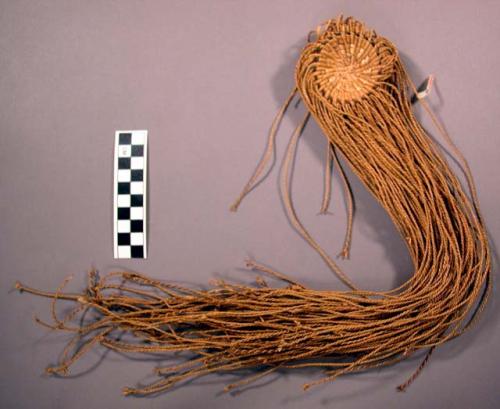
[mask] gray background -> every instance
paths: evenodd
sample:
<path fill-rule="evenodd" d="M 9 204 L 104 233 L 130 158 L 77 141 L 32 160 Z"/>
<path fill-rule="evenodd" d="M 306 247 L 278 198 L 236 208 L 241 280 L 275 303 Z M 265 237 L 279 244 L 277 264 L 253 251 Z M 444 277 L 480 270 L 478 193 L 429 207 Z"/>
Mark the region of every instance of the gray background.
<path fill-rule="evenodd" d="M 67 338 L 33 324 L 33 314 L 50 319 L 48 301 L 11 291 L 16 279 L 36 287 L 55 289 L 68 274 L 76 275 L 70 289 L 82 289 L 85 271 L 94 266 L 105 272 L 119 268 L 132 269 L 163 279 L 203 285 L 216 276 L 251 282 L 253 275 L 242 268 L 244 258 L 252 256 L 317 288 L 344 289 L 320 259 L 291 228 L 283 211 L 278 192 L 278 169 L 242 203 L 239 213 L 231 214 L 227 208 L 248 178 L 262 152 L 270 122 L 292 86 L 294 65 L 309 29 L 342 12 L 362 20 L 398 45 L 416 83 L 432 72 L 438 80 L 429 100 L 470 162 L 477 183 L 482 209 L 493 241 L 500 241 L 499 127 L 500 5 L 499 1 L 155 1 L 2 1 L 0 5 L 0 203 L 1 335 L 0 406 L 4 408 L 111 408 L 260 407 L 493 408 L 499 405 L 500 345 L 499 304 L 494 295 L 479 326 L 459 339 L 439 348 L 418 380 L 403 394 L 394 390 L 419 364 L 419 357 L 386 369 L 352 376 L 303 392 L 300 385 L 322 375 L 315 371 L 288 372 L 271 376 L 237 396 L 219 393 L 232 376 L 211 376 L 152 399 L 124 398 L 120 387 L 148 380 L 155 362 L 131 360 L 110 352 L 95 368 L 103 351 L 97 349 L 75 366 L 72 379 L 59 379 L 41 374 L 46 365 L 55 361 Z M 113 138 L 115 129 L 149 129 L 150 141 L 150 202 L 149 259 L 145 261 L 115 261 L 112 257 L 112 164 Z M 386 214 L 350 174 L 358 209 L 355 221 L 351 260 L 339 262 L 356 284 L 369 289 L 389 289 L 409 278 L 413 270 L 404 246 Z M 339 181 L 335 176 L 331 216 L 316 216 L 320 206 L 325 139 L 316 125 L 310 122 L 301 140 L 294 175 L 294 196 L 299 215 L 314 236 L 333 255 L 340 251 L 346 222 L 344 201 Z M 303 105 L 289 112 L 278 135 L 278 160 L 282 155 L 289 135 L 303 113 Z"/>

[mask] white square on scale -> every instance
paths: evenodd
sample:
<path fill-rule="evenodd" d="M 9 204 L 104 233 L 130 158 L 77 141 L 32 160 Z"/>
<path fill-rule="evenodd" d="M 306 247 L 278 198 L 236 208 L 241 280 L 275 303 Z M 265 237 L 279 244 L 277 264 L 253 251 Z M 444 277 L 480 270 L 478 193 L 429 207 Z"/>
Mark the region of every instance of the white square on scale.
<path fill-rule="evenodd" d="M 131 225 L 130 220 L 118 220 L 117 225 L 117 232 L 120 233 L 129 233 L 131 228 Z"/>
<path fill-rule="evenodd" d="M 117 206 L 120 207 L 130 207 L 131 203 L 131 200 L 130 195 L 126 194 L 127 195 L 118 195 L 117 198 Z"/>
<path fill-rule="evenodd" d="M 142 220 L 143 218 L 143 209 L 140 207 L 131 207 L 130 210 L 130 214 L 131 220 Z"/>
<path fill-rule="evenodd" d="M 118 172 L 117 177 L 117 181 L 120 182 L 130 182 L 131 178 L 131 171 L 127 169 L 119 169 Z"/>
<path fill-rule="evenodd" d="M 119 145 L 118 152 L 118 157 L 130 157 L 131 155 L 131 146 L 129 145 Z"/>
<path fill-rule="evenodd" d="M 131 182 L 130 189 L 130 193 L 133 194 L 143 194 L 144 190 L 144 187 L 143 182 Z"/>
<path fill-rule="evenodd" d="M 131 142 L 134 145 L 144 145 L 146 137 L 146 131 L 134 131 L 132 135 Z"/>
<path fill-rule="evenodd" d="M 132 157 L 131 160 L 131 169 L 144 169 L 144 161 L 143 157 Z"/>
<path fill-rule="evenodd" d="M 118 258 L 131 258 L 131 251 L 130 246 L 118 246 Z"/>
<path fill-rule="evenodd" d="M 142 233 L 131 233 L 130 240 L 131 245 L 143 245 L 144 243 L 143 236 L 145 235 L 141 232 Z"/>

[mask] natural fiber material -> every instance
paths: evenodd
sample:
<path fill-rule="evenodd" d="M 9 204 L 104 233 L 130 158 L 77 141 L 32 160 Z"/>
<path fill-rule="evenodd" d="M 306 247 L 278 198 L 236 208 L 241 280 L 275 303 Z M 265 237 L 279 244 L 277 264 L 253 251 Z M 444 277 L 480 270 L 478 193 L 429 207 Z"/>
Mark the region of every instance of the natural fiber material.
<path fill-rule="evenodd" d="M 326 368 L 326 376 L 305 386 L 334 379 L 341 374 L 392 364 L 422 349 L 430 349 L 418 371 L 399 388 L 404 390 L 426 363 L 434 347 L 460 335 L 470 326 L 484 306 L 491 289 L 489 248 L 472 178 L 467 164 L 425 102 L 421 101 L 464 170 L 473 200 L 468 198 L 436 144 L 418 123 L 411 109 L 409 90 L 418 92 L 406 73 L 394 44 L 353 19 L 340 17 L 327 22 L 316 30 L 314 39 L 304 49 L 296 67 L 296 86 L 280 111 L 272 127 L 267 150 L 255 173 L 231 209 L 236 210 L 242 199 L 258 182 L 273 154 L 274 141 L 279 123 L 298 90 L 309 112 L 293 134 L 283 165 L 281 185 L 285 207 L 294 226 L 350 289 L 346 291 L 314 290 L 250 260 L 249 267 L 282 280 L 286 286 L 272 288 L 260 277 L 257 286 L 238 285 L 220 281 L 210 290 L 187 289 L 127 272 L 116 273 L 100 278 L 92 272 L 87 290 L 81 294 L 65 294 L 61 288 L 54 293 L 43 292 L 18 284 L 18 289 L 59 300 L 76 302 L 76 308 L 64 318 L 58 318 L 53 308 L 53 328 L 74 332 L 74 338 L 63 353 L 60 364 L 48 370 L 63 375 L 75 360 L 96 344 L 121 352 L 147 352 L 162 353 L 181 351 L 192 354 L 191 359 L 180 365 L 158 369 L 160 380 L 148 386 L 135 389 L 126 388 L 124 393 L 147 394 L 163 391 L 184 380 L 210 373 L 256 368 L 256 374 L 226 388 L 233 389 L 278 369 L 313 366 Z M 376 292 L 358 289 L 308 233 L 296 215 L 289 192 L 290 174 L 296 144 L 310 114 L 314 117 L 328 139 L 327 174 L 333 161 L 344 180 L 349 202 L 349 226 L 352 222 L 353 209 L 349 186 L 336 155 L 339 151 L 355 173 L 389 214 L 406 243 L 415 268 L 415 274 L 403 285 L 390 291 Z M 77 313 L 94 312 L 93 320 L 71 327 Z M 326 179 L 322 212 L 327 212 L 330 179 Z M 351 232 L 349 227 L 342 255 L 347 258 Z"/>

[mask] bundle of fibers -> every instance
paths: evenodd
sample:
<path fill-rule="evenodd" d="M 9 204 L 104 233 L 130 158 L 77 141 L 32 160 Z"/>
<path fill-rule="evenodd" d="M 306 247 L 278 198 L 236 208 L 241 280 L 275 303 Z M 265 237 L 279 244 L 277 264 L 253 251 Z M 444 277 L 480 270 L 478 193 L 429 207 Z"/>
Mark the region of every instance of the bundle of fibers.
<path fill-rule="evenodd" d="M 62 286 L 54 292 L 44 292 L 17 283 L 19 290 L 52 298 L 53 324 L 37 321 L 52 328 L 75 334 L 61 356 L 58 364 L 48 369 L 50 373 L 66 374 L 70 366 L 96 344 L 123 353 L 158 353 L 167 356 L 180 351 L 187 358 L 178 364 L 157 368 L 158 380 L 146 386 L 124 389 L 125 394 L 150 394 L 164 391 L 183 381 L 211 373 L 234 372 L 249 375 L 227 386 L 226 390 L 242 386 L 274 371 L 288 368 L 319 367 L 325 371 L 324 377 L 311 381 L 305 387 L 331 380 L 344 374 L 392 364 L 422 350 L 426 355 L 416 372 L 398 388 L 404 389 L 424 366 L 435 347 L 462 334 L 476 319 L 486 303 L 491 288 L 489 247 L 469 167 L 425 102 L 421 101 L 463 168 L 470 192 L 470 198 L 448 165 L 440 148 L 416 120 L 411 108 L 410 92 L 418 92 L 408 76 L 394 45 L 355 19 L 339 17 L 320 26 L 303 50 L 296 67 L 296 86 L 272 125 L 268 150 L 253 176 L 234 205 L 235 211 L 243 197 L 255 186 L 273 150 L 274 140 L 279 121 L 298 90 L 309 112 L 292 136 L 283 166 L 282 186 L 287 213 L 297 229 L 350 289 L 343 291 L 311 289 L 287 276 L 250 260 L 248 266 L 260 272 L 256 285 L 243 285 L 219 281 L 206 290 L 187 288 L 128 272 L 115 272 L 102 277 L 91 271 L 87 289 L 79 294 L 66 292 Z M 295 145 L 310 114 L 319 124 L 329 143 L 329 155 L 337 162 L 337 151 L 388 213 L 408 247 L 415 271 L 408 281 L 394 290 L 377 292 L 359 289 L 318 245 L 297 218 L 288 190 L 290 170 Z M 57 315 L 55 303 L 64 300 L 75 304 L 63 318 Z M 282 286 L 270 286 L 262 274 L 282 281 Z"/>

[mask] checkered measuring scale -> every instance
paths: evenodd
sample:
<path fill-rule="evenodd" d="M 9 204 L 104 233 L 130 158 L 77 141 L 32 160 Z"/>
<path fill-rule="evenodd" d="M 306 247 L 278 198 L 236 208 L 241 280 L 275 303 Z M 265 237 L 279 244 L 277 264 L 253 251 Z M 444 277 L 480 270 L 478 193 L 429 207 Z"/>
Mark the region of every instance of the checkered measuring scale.
<path fill-rule="evenodd" d="M 146 228 L 147 158 L 147 130 L 135 130 L 131 131 L 115 131 L 114 184 L 114 258 L 120 259 L 141 258 L 147 258 Z"/>

